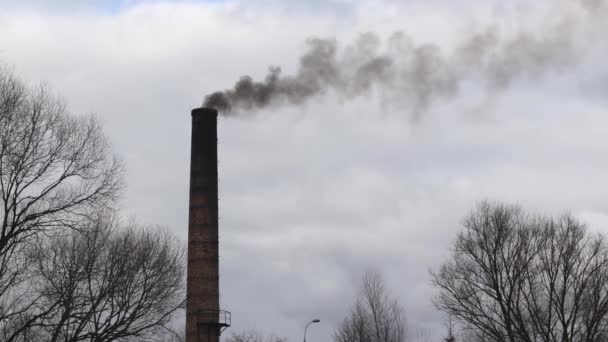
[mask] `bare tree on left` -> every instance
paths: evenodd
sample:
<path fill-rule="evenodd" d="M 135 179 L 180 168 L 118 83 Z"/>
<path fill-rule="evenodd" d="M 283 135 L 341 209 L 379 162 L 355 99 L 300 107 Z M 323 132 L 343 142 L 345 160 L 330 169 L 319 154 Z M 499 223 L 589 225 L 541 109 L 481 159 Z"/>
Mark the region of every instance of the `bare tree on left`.
<path fill-rule="evenodd" d="M 165 235 L 137 233 L 138 229 L 125 229 L 113 219 L 117 200 L 122 188 L 123 164 L 112 151 L 98 120 L 93 115 L 79 116 L 70 114 L 63 103 L 43 86 L 33 88 L 26 85 L 5 67 L 0 69 L 0 339 L 7 341 L 74 341 L 84 339 L 99 341 L 112 340 L 142 335 L 144 331 L 129 330 L 133 323 L 123 319 L 129 304 L 136 302 L 136 296 L 158 296 L 146 303 L 146 310 L 157 312 L 162 318 L 176 310 L 174 296 L 182 295 L 179 281 L 165 282 L 165 292 L 153 292 L 143 295 L 140 290 L 155 290 L 150 281 L 159 281 L 157 272 L 166 272 L 166 277 L 182 278 L 181 248 Z M 108 276 L 123 271 L 126 266 L 135 273 L 120 278 Z M 74 321 L 80 317 L 87 320 L 78 334 L 69 329 L 81 326 Z M 91 248 L 93 242 L 100 243 L 98 256 Z M 156 258 L 157 264 L 151 266 L 145 255 Z M 118 318 L 122 319 L 123 329 L 111 323 Z M 67 298 L 66 293 L 82 296 Z M 130 312 L 139 318 L 140 312 Z M 132 289 L 144 285 L 149 288 Z M 113 284 L 118 278 L 123 283 Z M 100 334 L 104 327 L 106 335 Z M 77 312 L 83 315 L 68 315 Z"/>
<path fill-rule="evenodd" d="M 66 227 L 74 227 L 100 207 L 112 206 L 120 188 L 121 163 L 111 152 L 97 120 L 93 116 L 79 117 L 69 115 L 63 103 L 49 94 L 45 87 L 28 88 L 8 70 L 4 69 L 0 71 L 0 197 L 0 322 L 4 322 L 11 317 L 29 309 L 36 300 L 27 296 L 29 276 L 24 251 L 36 241 L 40 234 L 52 234 Z"/>

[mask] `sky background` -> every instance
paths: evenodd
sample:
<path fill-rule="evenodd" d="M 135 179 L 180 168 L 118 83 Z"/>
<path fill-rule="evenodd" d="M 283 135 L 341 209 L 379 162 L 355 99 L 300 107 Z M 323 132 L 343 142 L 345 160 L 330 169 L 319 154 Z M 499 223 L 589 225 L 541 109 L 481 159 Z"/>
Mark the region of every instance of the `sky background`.
<path fill-rule="evenodd" d="M 449 257 L 449 246 L 461 228 L 460 221 L 478 201 L 485 199 L 517 203 L 541 214 L 570 212 L 588 223 L 593 230 L 608 232 L 608 157 L 608 65 L 605 61 L 608 45 L 602 35 L 605 27 L 592 21 L 581 21 L 579 62 L 544 73 L 541 77 L 518 76 L 503 92 L 489 92 L 473 79 L 462 86 L 458 95 L 418 113 L 383 104 L 375 94 L 346 101 L 329 93 L 299 106 L 271 107 L 240 118 L 219 118 L 221 300 L 223 308 L 233 312 L 233 332 L 254 327 L 296 341 L 301 340 L 304 325 L 314 317 L 322 320 L 308 331 L 308 341 L 328 342 L 355 299 L 361 275 L 369 269 L 383 273 L 388 288 L 401 300 L 407 312 L 411 334 L 423 330 L 440 337 L 444 317 L 433 309 L 429 272 Z M 433 43 L 448 49 L 462 38 L 491 25 L 508 32 L 545 28 L 546 22 L 576 5 L 577 0 L 515 1 L 384 0 L 288 1 L 262 0 L 238 1 L 152 1 L 0 0 L 0 60 L 33 86 L 44 82 L 65 100 L 73 114 L 97 113 L 115 150 L 128 163 L 127 186 L 123 200 L 124 215 L 146 223 L 164 225 L 185 241 L 187 236 L 190 124 L 190 110 L 201 105 L 205 94 L 230 87 L 242 74 L 262 78 L 270 65 L 280 65 L 287 75 L 295 70 L 309 36 L 336 38 L 345 47 L 361 33 L 372 31 L 383 37 L 402 29 L 418 43 Z"/>

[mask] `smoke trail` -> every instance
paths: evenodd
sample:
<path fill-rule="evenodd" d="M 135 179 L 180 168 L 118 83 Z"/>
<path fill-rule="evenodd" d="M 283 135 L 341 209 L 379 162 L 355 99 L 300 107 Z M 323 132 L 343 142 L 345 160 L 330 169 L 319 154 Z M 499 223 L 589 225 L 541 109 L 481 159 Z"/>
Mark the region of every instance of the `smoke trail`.
<path fill-rule="evenodd" d="M 394 32 L 384 44 L 375 33 L 363 33 L 354 43 L 339 51 L 338 42 L 334 39 L 313 38 L 307 41 L 308 49 L 300 59 L 299 67 L 294 75 L 283 75 L 279 67 L 271 67 L 265 79 L 257 82 L 248 76 L 243 76 L 232 89 L 212 93 L 205 97 L 204 106 L 216 108 L 224 114 L 234 114 L 286 103 L 299 105 L 313 97 L 331 91 L 337 95 L 348 99 L 377 92 L 385 102 L 418 114 L 437 101 L 449 99 L 458 94 L 461 83 L 467 80 L 479 81 L 488 91 L 492 92 L 507 88 L 514 78 L 523 77 L 538 78 L 549 72 L 558 72 L 574 65 L 581 57 L 582 51 L 579 38 L 582 31 L 605 19 L 606 5 L 604 0 L 577 0 L 579 15 L 563 14 L 555 24 L 534 32 L 521 31 L 510 35 L 502 34 L 498 29 L 490 28 L 465 38 L 454 50 L 446 51 L 436 44 L 415 44 L 411 38 L 402 32 Z"/>

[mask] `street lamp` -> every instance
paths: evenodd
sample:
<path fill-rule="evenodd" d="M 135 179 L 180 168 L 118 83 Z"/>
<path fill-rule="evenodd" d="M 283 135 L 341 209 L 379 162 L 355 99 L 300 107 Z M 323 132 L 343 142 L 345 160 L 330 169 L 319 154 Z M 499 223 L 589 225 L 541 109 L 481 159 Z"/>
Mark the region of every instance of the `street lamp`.
<path fill-rule="evenodd" d="M 306 334 L 308 326 L 313 323 L 318 323 L 321 321 L 318 319 L 314 319 L 306 325 L 304 333 L 304 340 L 302 341 L 306 342 Z"/>

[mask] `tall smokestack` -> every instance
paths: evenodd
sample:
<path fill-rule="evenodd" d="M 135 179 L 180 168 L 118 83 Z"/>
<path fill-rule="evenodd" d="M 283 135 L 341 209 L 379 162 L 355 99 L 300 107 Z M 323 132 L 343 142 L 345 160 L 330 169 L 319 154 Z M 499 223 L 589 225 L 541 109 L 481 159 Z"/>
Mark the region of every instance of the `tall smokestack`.
<path fill-rule="evenodd" d="M 215 109 L 203 108 L 198 108 L 191 111 L 192 117 L 191 163 L 190 174 L 189 215 L 187 281 L 186 334 L 186 342 L 218 342 L 221 331 L 230 325 L 230 312 L 221 311 L 219 305 L 219 268 L 218 245 L 218 209 L 217 122 L 218 113 Z"/>

